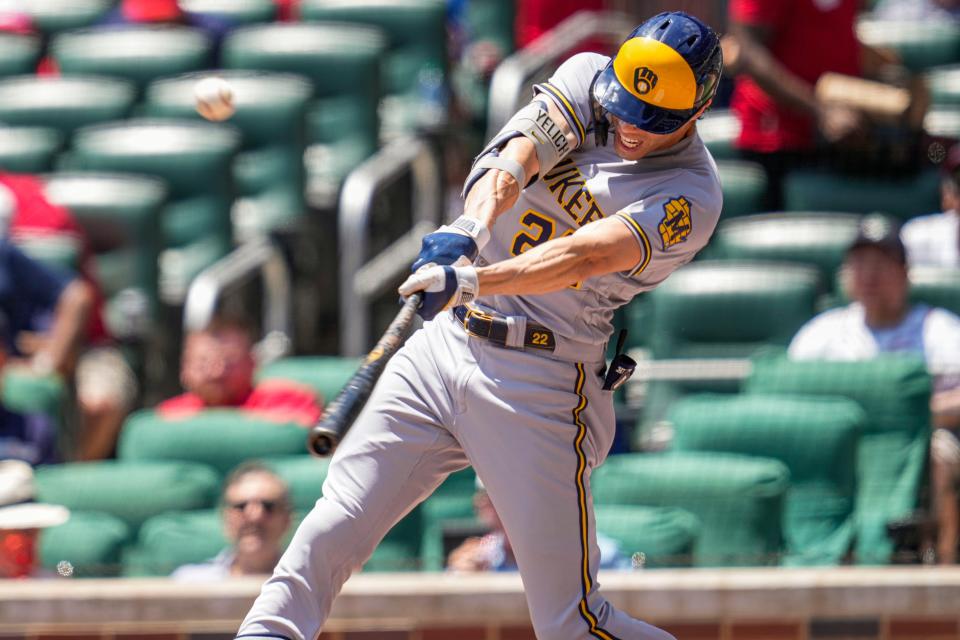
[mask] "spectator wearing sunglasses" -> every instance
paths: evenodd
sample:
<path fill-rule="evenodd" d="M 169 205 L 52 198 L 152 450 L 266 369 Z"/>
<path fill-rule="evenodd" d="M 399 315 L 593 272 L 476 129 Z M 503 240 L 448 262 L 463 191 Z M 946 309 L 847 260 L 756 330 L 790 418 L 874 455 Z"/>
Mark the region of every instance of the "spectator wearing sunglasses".
<path fill-rule="evenodd" d="M 223 530 L 230 545 L 213 558 L 203 563 L 183 565 L 174 571 L 171 577 L 184 582 L 210 582 L 250 575 L 264 575 L 272 572 L 283 551 L 282 541 L 291 523 L 292 514 L 287 486 L 281 478 L 259 463 L 243 463 L 229 475 L 226 481 L 222 499 Z"/>

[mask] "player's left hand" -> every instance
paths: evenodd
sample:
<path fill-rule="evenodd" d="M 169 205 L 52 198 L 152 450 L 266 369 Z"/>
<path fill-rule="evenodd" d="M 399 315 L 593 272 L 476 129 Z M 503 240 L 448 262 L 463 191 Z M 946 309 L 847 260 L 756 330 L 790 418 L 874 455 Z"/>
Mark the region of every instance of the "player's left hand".
<path fill-rule="evenodd" d="M 469 303 L 478 296 L 478 281 L 476 269 L 472 266 L 448 266 L 426 265 L 409 277 L 399 288 L 399 294 L 405 298 L 418 291 L 424 291 L 423 300 L 417 312 L 425 320 L 431 320 L 440 312 L 455 306 Z"/>
<path fill-rule="evenodd" d="M 468 263 L 472 263 L 489 240 L 490 236 L 489 230 L 479 221 L 465 216 L 460 216 L 457 220 L 448 225 L 444 225 L 422 239 L 421 249 L 417 259 L 411 267 L 411 272 L 415 273 L 425 265 L 432 264 L 443 266 L 460 262 L 462 257 Z"/>

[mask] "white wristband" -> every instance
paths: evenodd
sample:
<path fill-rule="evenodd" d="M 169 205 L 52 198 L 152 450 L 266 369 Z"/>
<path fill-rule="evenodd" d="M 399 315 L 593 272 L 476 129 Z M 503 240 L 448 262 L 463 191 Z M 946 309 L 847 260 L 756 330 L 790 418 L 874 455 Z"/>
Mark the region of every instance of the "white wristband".
<path fill-rule="evenodd" d="M 462 215 L 448 226 L 445 227 L 473 238 L 477 246 L 478 252 L 482 250 L 489 241 L 491 236 L 489 229 L 482 223 L 478 220 Z"/>

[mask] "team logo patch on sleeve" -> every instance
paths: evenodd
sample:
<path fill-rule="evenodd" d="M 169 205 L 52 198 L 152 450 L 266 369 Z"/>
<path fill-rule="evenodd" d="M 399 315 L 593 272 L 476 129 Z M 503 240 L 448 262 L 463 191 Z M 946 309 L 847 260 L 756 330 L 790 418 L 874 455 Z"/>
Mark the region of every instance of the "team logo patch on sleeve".
<path fill-rule="evenodd" d="M 670 247 L 685 241 L 688 237 L 692 229 L 692 222 L 690 212 L 690 203 L 683 195 L 668 201 L 663 207 L 665 215 L 658 225 L 658 230 L 662 240 L 662 247 L 665 252 Z"/>

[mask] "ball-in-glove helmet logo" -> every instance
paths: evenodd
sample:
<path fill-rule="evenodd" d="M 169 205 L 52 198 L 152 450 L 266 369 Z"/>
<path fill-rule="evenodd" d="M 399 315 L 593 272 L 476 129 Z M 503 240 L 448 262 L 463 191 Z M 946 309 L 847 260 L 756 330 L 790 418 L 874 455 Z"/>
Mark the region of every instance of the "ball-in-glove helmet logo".
<path fill-rule="evenodd" d="M 645 95 L 655 88 L 658 81 L 657 75 L 650 69 L 646 67 L 639 67 L 635 69 L 634 78 L 634 88 L 637 93 L 641 95 Z"/>

